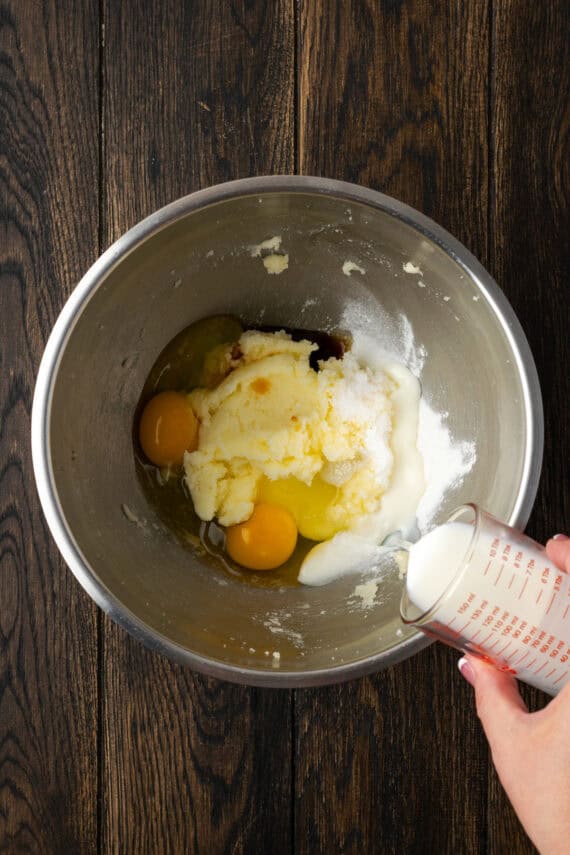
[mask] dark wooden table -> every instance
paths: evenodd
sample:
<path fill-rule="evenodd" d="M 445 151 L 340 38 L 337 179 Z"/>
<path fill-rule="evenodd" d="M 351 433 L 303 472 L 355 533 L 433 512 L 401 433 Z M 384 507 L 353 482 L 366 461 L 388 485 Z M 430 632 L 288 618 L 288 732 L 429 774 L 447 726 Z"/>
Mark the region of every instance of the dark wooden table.
<path fill-rule="evenodd" d="M 29 444 L 30 414 L 35 375 L 49 331 L 75 283 L 105 247 L 141 218 L 174 198 L 218 181 L 265 173 L 305 173 L 346 179 L 382 190 L 426 212 L 462 240 L 493 273 L 521 319 L 536 360 L 545 398 L 546 450 L 541 487 L 528 531 L 539 540 L 570 526 L 569 362 L 570 8 L 567 0 L 352 0 L 323 3 L 302 0 L 0 0 L 0 852 L 5 853 L 393 853 L 527 853 L 533 850 L 501 791 L 477 720 L 471 691 L 456 671 L 457 654 L 437 646 L 376 676 L 321 690 L 275 691 L 239 687 L 203 678 L 143 649 L 102 615 L 66 569 L 52 542 L 35 493 Z M 545 699 L 527 689 L 532 706 Z"/>

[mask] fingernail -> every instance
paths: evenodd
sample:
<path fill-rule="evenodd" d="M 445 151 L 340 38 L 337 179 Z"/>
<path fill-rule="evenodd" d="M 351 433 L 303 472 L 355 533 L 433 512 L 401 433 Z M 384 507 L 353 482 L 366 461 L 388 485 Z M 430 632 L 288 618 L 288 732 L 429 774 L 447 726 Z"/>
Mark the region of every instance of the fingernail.
<path fill-rule="evenodd" d="M 552 539 L 558 541 L 565 541 L 569 539 L 568 535 L 562 534 L 555 534 Z"/>
<path fill-rule="evenodd" d="M 472 667 L 469 661 L 463 656 L 458 662 L 458 667 L 461 673 L 464 678 L 470 685 L 474 686 L 474 672 Z"/>

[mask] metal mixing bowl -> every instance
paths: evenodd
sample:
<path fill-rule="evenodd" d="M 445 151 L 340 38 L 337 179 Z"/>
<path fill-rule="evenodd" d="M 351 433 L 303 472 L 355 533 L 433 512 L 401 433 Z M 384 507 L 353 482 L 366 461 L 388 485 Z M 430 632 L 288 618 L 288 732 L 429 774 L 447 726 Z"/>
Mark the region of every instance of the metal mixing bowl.
<path fill-rule="evenodd" d="M 206 555 L 189 552 L 162 526 L 144 500 L 135 472 L 131 440 L 133 412 L 148 371 L 163 346 L 189 322 L 214 313 L 234 313 L 251 322 L 320 329 L 357 325 L 381 339 L 402 312 L 410 320 L 417 343 L 428 351 L 421 379 L 424 397 L 437 409 L 446 411 L 453 436 L 476 442 L 478 461 L 460 489 L 452 490 L 440 510 L 441 519 L 462 501 L 473 501 L 512 525 L 525 525 L 536 494 L 543 448 L 543 419 L 538 377 L 524 334 L 504 295 L 481 265 L 458 241 L 420 213 L 384 195 L 350 184 L 309 177 L 265 177 L 227 183 L 188 196 L 153 214 L 117 241 L 88 271 L 66 304 L 48 342 L 37 380 L 32 419 L 33 460 L 40 498 L 53 535 L 67 563 L 85 589 L 112 618 L 148 646 L 201 671 L 233 681 L 282 687 L 324 684 L 371 672 L 408 657 L 428 643 L 424 636 L 401 624 L 398 610 L 401 581 L 388 576 L 373 607 L 365 608 L 354 590 L 359 579 L 345 579 L 324 587 L 258 587 L 227 575 Z M 289 255 L 289 269 L 280 275 L 268 275 L 260 259 L 251 257 L 250 245 L 279 234 Z M 360 264 L 366 274 L 343 275 L 342 266 L 347 259 Z M 402 265 L 411 260 L 424 275 L 406 275 Z"/>

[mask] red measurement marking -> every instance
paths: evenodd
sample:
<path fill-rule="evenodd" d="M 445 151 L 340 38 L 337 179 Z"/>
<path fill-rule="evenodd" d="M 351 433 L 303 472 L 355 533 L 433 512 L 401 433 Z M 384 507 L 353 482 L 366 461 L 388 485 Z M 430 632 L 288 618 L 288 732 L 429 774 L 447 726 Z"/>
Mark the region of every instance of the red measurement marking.
<path fill-rule="evenodd" d="M 455 617 L 448 623 L 448 627 L 450 628 L 457 618 Z"/>
<path fill-rule="evenodd" d="M 528 583 L 528 577 L 527 577 L 519 594 L 518 599 L 520 600 Z"/>
<path fill-rule="evenodd" d="M 567 606 L 564 613 L 563 618 L 564 619 L 565 619 L 570 608 L 570 606 Z"/>
<path fill-rule="evenodd" d="M 531 660 L 533 661 L 527 665 L 527 669 L 529 669 L 529 671 L 537 660 L 536 656 L 535 659 Z"/>
<path fill-rule="evenodd" d="M 542 596 L 543 591 L 542 588 L 539 592 L 538 596 L 536 600 L 536 604 L 538 604 Z"/>
<path fill-rule="evenodd" d="M 565 672 L 558 677 L 556 681 L 554 681 L 553 685 L 555 685 L 561 681 L 566 675 Z"/>
<path fill-rule="evenodd" d="M 480 628 L 476 633 L 471 639 L 472 643 L 474 641 L 476 637 L 480 634 L 481 630 Z"/>
<path fill-rule="evenodd" d="M 485 639 L 482 643 L 481 641 L 481 647 L 483 647 L 484 648 L 487 641 L 492 637 L 493 633 L 492 631 Z"/>
<path fill-rule="evenodd" d="M 502 574 L 504 569 L 505 564 L 502 564 L 500 570 L 494 583 L 494 587 L 495 586 L 497 585 Z"/>
<path fill-rule="evenodd" d="M 488 648 L 488 651 L 491 651 L 496 644 L 500 642 L 498 641 L 501 639 L 496 639 L 494 643 Z"/>
<path fill-rule="evenodd" d="M 517 655 L 520 651 L 515 649 L 507 658 L 508 660 Z M 519 660 L 518 665 L 522 661 L 528 656 L 530 651 L 526 651 L 526 652 L 523 657 Z M 510 664 L 515 664 L 513 663 L 512 663 Z"/>
<path fill-rule="evenodd" d="M 512 640 L 505 645 L 505 647 L 500 650 L 502 651 L 498 651 L 495 656 L 499 656 L 512 644 Z"/>
<path fill-rule="evenodd" d="M 540 673 L 541 670 L 546 666 L 547 662 L 545 662 L 533 673 L 537 674 Z"/>
<path fill-rule="evenodd" d="M 545 679 L 549 678 L 552 674 L 554 674 L 557 669 L 555 668 L 553 668 L 549 673 L 545 675 Z"/>
<path fill-rule="evenodd" d="M 490 559 L 487 565 L 483 575 L 486 576 L 489 569 L 491 565 L 492 561 Z"/>
<path fill-rule="evenodd" d="M 508 586 L 509 591 L 511 587 L 513 582 L 516 577 L 516 573 L 513 573 L 512 577 Z"/>
<path fill-rule="evenodd" d="M 556 596 L 556 592 L 554 592 L 551 599 L 548 607 L 546 611 L 546 614 L 549 614 L 551 608 Z"/>
<path fill-rule="evenodd" d="M 466 628 L 470 625 L 471 621 L 470 619 L 461 629 L 457 631 L 457 634 L 460 635 L 463 633 Z"/>

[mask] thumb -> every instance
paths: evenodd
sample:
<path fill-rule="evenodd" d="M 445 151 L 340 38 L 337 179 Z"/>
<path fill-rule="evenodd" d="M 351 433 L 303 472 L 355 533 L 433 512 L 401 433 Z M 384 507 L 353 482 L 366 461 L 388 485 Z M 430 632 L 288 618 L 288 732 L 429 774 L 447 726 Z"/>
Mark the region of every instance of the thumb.
<path fill-rule="evenodd" d="M 475 656 L 468 655 L 458 662 L 461 673 L 475 689 L 477 711 L 494 756 L 500 748 L 504 749 L 510 743 L 523 716 L 528 710 L 519 693 L 516 679 Z"/>

